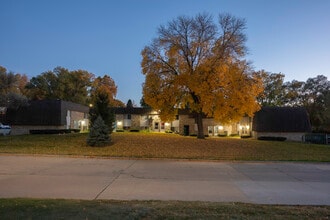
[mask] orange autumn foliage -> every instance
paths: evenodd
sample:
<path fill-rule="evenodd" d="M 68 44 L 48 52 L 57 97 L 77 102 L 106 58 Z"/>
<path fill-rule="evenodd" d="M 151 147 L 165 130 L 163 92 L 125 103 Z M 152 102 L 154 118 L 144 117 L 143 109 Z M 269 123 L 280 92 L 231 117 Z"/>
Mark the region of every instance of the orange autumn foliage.
<path fill-rule="evenodd" d="M 104 75 L 103 77 L 98 76 L 100 77 L 95 78 L 93 82 L 92 81 L 91 92 L 91 102 L 94 103 L 95 103 L 95 99 L 98 93 L 108 94 L 108 96 L 109 102 L 111 106 L 121 107 L 125 106 L 123 105 L 125 104 L 115 98 L 117 94 L 117 87 L 113 79 L 108 75 Z"/>
<path fill-rule="evenodd" d="M 176 109 L 189 107 L 190 111 L 201 115 L 205 115 L 223 123 L 238 121 L 244 115 L 252 116 L 259 108 L 256 98 L 263 90 L 262 81 L 258 76 L 254 75 L 248 63 L 242 58 L 245 53 L 245 36 L 242 32 L 245 27 L 245 21 L 225 14 L 219 16 L 219 27 L 213 22 L 212 17 L 206 14 L 202 14 L 191 18 L 187 17 L 179 17 L 171 22 L 166 26 L 160 26 L 158 31 L 160 36 L 154 40 L 152 44 L 144 48 L 142 52 L 143 59 L 141 63 L 142 71 L 145 76 L 145 82 L 143 86 L 143 95 L 146 103 L 155 109 L 160 110 L 160 115 L 163 121 L 172 120 L 176 113 Z M 199 129 L 202 122 L 202 117 L 198 117 L 197 122 Z"/>

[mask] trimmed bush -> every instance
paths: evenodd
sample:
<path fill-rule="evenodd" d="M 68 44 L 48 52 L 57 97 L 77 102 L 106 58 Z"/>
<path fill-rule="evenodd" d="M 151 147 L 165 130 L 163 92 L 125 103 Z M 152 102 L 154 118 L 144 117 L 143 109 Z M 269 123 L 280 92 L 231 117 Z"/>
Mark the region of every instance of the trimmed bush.
<path fill-rule="evenodd" d="M 288 138 L 284 137 L 280 137 L 268 136 L 261 136 L 257 138 L 259 139 L 258 140 L 274 141 L 284 141 Z"/>
<path fill-rule="evenodd" d="M 216 136 L 221 137 L 227 137 L 227 134 L 219 134 Z"/>
<path fill-rule="evenodd" d="M 239 137 L 239 134 L 235 133 L 237 134 L 230 134 L 230 137 Z"/>
<path fill-rule="evenodd" d="M 76 133 L 80 132 L 80 129 L 43 129 L 37 130 L 39 129 L 35 129 L 33 130 L 29 130 L 29 133 L 32 134 L 61 134 Z"/>
<path fill-rule="evenodd" d="M 243 139 L 246 138 L 251 138 L 251 135 L 245 135 L 243 136 L 239 137 Z"/>

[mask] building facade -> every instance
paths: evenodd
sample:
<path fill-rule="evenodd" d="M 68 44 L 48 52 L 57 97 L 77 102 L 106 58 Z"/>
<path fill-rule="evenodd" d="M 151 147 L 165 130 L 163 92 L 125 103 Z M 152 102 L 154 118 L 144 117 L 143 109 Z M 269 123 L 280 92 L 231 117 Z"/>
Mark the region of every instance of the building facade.
<path fill-rule="evenodd" d="M 23 106 L 18 108 L 14 110 L 8 109 L 5 116 L 3 120 L 6 124 L 10 124 L 12 129 L 11 134 L 16 135 L 25 134 L 29 134 L 31 130 L 54 130 L 73 129 L 83 131 L 88 130 L 89 124 L 88 115 L 89 111 L 89 107 L 79 104 L 61 100 L 37 100 L 35 101 L 30 101 L 27 106 Z"/>
<path fill-rule="evenodd" d="M 254 138 L 265 137 L 284 137 L 288 140 L 297 141 L 301 141 L 306 133 L 312 132 L 307 111 L 303 108 L 299 107 L 295 108 L 291 107 L 263 107 L 260 111 L 256 112 L 254 118 L 244 117 L 238 122 L 226 124 L 217 121 L 210 117 L 203 117 L 203 131 L 205 136 L 253 136 Z M 42 100 L 38 101 L 30 101 L 28 105 L 14 110 L 8 109 L 1 119 L 2 123 L 11 125 L 11 134 L 28 134 L 31 130 L 72 129 L 83 131 L 88 130 L 89 126 L 88 114 L 89 112 L 89 107 L 75 103 L 59 100 Z M 190 113 L 188 109 L 178 109 L 178 112 L 173 121 L 162 121 L 159 112 L 149 108 L 145 108 L 129 106 L 130 107 L 119 107 L 113 108 L 115 116 L 114 131 L 142 131 L 142 130 L 154 132 L 171 132 L 187 136 L 193 136 L 198 134 L 197 126 L 194 115 Z"/>
<path fill-rule="evenodd" d="M 251 136 L 255 138 L 264 137 L 284 137 L 288 140 L 295 141 L 301 141 L 303 136 L 307 133 L 312 131 L 308 115 L 304 108 L 280 107 L 263 107 L 260 111 L 256 112 L 254 117 L 242 117 L 240 121 L 227 124 L 217 122 L 214 118 L 206 117 L 203 118 L 203 131 L 205 136 Z M 172 132 L 187 136 L 192 136 L 197 135 L 197 125 L 194 116 L 187 110 L 183 109 L 179 109 L 177 114 L 175 120 L 168 122 L 162 121 L 158 112 L 148 108 L 141 108 L 128 107 L 124 108 L 114 108 L 116 118 L 115 125 L 115 131 L 133 130 L 137 131 L 142 130 L 146 130 L 154 132 Z"/>
<path fill-rule="evenodd" d="M 175 126 L 175 121 L 171 122 L 165 122 L 160 119 L 158 112 L 149 108 L 125 107 L 114 107 L 115 119 L 115 127 L 114 131 L 133 131 L 131 130 L 138 131 L 143 130 L 157 132 L 162 132 L 171 131 Z"/>
<path fill-rule="evenodd" d="M 256 138 L 263 137 L 283 137 L 288 140 L 295 141 L 302 141 L 305 134 L 311 132 L 311 126 L 309 118 L 306 109 L 302 107 L 263 107 L 260 111 L 256 112 L 253 118 L 253 131 L 252 135 Z"/>
<path fill-rule="evenodd" d="M 124 107 L 119 107 L 114 109 L 115 117 L 115 125 L 114 131 L 138 131 L 143 130 L 155 132 L 171 132 L 187 136 L 193 135 L 191 136 L 197 135 L 197 125 L 194 116 L 187 110 L 183 109 L 179 109 L 174 121 L 162 121 L 160 117 L 159 112 L 148 108 Z M 203 120 L 203 131 L 206 136 L 230 136 L 234 135 L 241 136 L 251 136 L 252 120 L 248 117 L 243 117 L 241 121 L 237 123 L 228 124 L 224 124 L 217 122 L 212 118 L 206 117 Z"/>

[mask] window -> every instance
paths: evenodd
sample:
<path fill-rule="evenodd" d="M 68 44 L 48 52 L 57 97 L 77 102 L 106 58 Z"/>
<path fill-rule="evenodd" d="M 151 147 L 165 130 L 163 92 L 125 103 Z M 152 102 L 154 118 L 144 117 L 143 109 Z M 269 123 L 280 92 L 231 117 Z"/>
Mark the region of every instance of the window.
<path fill-rule="evenodd" d="M 247 135 L 248 133 L 248 129 L 246 127 L 242 127 L 242 135 Z"/>
<path fill-rule="evenodd" d="M 157 129 L 159 128 L 159 123 L 157 122 L 155 122 L 154 128 Z"/>

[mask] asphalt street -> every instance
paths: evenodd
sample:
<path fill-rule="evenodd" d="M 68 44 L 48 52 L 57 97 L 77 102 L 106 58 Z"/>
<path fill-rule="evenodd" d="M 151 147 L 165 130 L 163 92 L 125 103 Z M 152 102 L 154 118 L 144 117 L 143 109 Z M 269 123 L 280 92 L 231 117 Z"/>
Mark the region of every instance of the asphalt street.
<path fill-rule="evenodd" d="M 239 202 L 262 204 L 330 205 L 330 163 L 300 163 L 260 162 L 207 162 L 164 160 L 130 160 L 77 158 L 63 157 L 19 156 L 0 156 L 0 198 L 26 197 L 31 198 L 50 198 L 83 199 L 89 200 L 100 199 L 129 200 L 171 200 L 194 201 Z"/>

